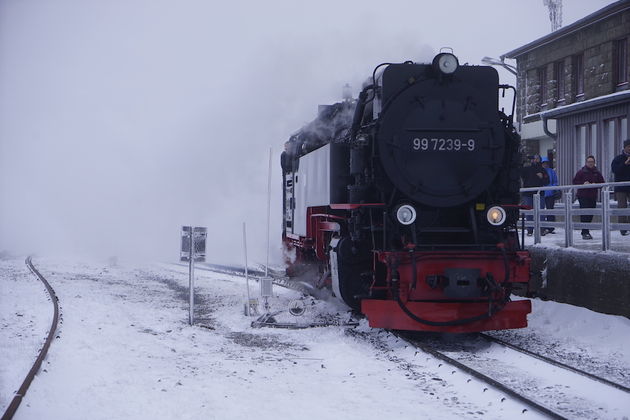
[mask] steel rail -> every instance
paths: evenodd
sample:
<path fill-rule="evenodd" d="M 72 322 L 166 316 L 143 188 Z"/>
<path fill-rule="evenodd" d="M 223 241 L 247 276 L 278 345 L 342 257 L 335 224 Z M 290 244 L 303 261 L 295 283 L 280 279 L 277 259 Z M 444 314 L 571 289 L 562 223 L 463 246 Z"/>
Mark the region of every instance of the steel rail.
<path fill-rule="evenodd" d="M 59 314 L 58 299 L 53 289 L 47 281 L 32 264 L 32 256 L 26 258 L 25 263 L 31 272 L 43 283 L 46 288 L 54 307 L 54 313 L 52 323 L 45 342 L 40 351 L 38 356 L 20 387 L 14 396 L 11 402 L 0 420 L 8 420 L 12 419 L 16 412 L 32 381 L 39 370 L 43 361 L 54 338 L 57 329 L 59 318 Z"/>
<path fill-rule="evenodd" d="M 581 375 L 609 386 L 616 388 L 625 392 L 630 393 L 630 388 L 579 369 L 539 354 L 533 352 L 510 343 L 495 337 L 483 333 L 479 333 L 479 335 L 486 340 L 499 344 L 540 360 L 545 362 L 565 369 Z"/>
<path fill-rule="evenodd" d="M 291 280 L 289 277 L 270 272 L 273 284 L 305 294 L 317 297 L 317 290 L 315 286 L 303 282 Z M 213 264 L 208 263 L 203 265 L 199 265 L 195 268 L 202 270 L 231 275 L 242 277 L 245 277 L 245 267 Z M 264 276 L 264 272 L 262 270 L 247 268 L 250 275 L 258 280 Z"/>
<path fill-rule="evenodd" d="M 567 420 L 568 418 L 554 411 L 549 408 L 534 401 L 490 377 L 448 356 L 421 343 L 414 339 L 410 338 L 399 332 L 389 331 L 397 337 L 403 340 L 429 354 L 452 365 L 473 376 L 487 383 L 493 387 L 518 400 L 533 408 L 537 411 L 555 419 Z"/>

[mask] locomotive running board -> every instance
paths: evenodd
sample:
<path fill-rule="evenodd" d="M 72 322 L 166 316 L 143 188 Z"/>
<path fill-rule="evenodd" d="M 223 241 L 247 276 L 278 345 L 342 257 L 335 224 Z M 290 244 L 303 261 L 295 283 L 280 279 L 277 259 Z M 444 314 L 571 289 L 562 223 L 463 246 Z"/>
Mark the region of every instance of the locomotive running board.
<path fill-rule="evenodd" d="M 531 311 L 531 301 L 527 300 L 512 301 L 507 303 L 502 309 L 489 318 L 476 321 L 461 325 L 441 326 L 428 325 L 417 322 L 404 313 L 397 302 L 393 300 L 364 299 L 361 303 L 361 312 L 367 316 L 370 327 L 401 330 L 408 330 L 442 332 L 462 333 L 497 330 L 523 328 L 527 326 L 527 316 Z M 480 315 L 488 310 L 488 303 L 474 302 L 463 305 L 462 303 L 420 302 L 408 302 L 404 303 L 407 309 L 420 318 L 435 322 L 446 322 L 470 318 Z"/>

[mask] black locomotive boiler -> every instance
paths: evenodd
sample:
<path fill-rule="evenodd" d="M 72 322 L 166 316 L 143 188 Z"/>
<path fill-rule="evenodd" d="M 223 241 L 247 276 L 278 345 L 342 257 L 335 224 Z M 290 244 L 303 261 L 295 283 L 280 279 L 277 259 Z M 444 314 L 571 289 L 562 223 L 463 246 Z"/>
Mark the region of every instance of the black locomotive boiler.
<path fill-rule="evenodd" d="M 287 271 L 289 275 L 307 277 L 320 287 L 328 285 L 346 304 L 367 316 L 370 326 L 390 329 L 465 332 L 526 327 L 531 301 L 510 299 L 513 287 L 527 288 L 530 276 L 530 256 L 519 244 L 517 230 L 519 193 L 520 139 L 514 128 L 512 119 L 499 110 L 498 97 L 511 86 L 501 85 L 493 67 L 461 65 L 452 53 L 439 53 L 430 64 L 407 63 L 378 65 L 355 100 L 348 96 L 340 103 L 319 107 L 318 117 L 291 136 L 282 155 L 283 181 L 283 242 L 295 254 Z"/>

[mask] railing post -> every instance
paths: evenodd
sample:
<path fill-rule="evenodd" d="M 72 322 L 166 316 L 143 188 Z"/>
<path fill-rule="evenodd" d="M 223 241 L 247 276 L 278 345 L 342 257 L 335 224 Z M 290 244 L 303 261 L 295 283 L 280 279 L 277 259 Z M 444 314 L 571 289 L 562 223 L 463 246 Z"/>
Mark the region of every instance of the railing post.
<path fill-rule="evenodd" d="M 564 195 L 565 215 L 565 247 L 573 247 L 573 228 L 572 211 L 573 197 L 572 190 L 568 190 Z"/>
<path fill-rule="evenodd" d="M 606 251 L 610 249 L 610 201 L 609 186 L 604 186 L 601 191 L 602 197 L 602 250 Z"/>
<path fill-rule="evenodd" d="M 533 204 L 534 226 L 534 243 L 536 244 L 541 242 L 540 227 L 540 191 L 537 191 L 533 196 Z"/>
<path fill-rule="evenodd" d="M 525 226 L 526 220 L 526 216 L 522 213 L 520 213 L 521 221 L 521 249 L 524 250 L 525 248 L 525 232 L 526 228 Z"/>

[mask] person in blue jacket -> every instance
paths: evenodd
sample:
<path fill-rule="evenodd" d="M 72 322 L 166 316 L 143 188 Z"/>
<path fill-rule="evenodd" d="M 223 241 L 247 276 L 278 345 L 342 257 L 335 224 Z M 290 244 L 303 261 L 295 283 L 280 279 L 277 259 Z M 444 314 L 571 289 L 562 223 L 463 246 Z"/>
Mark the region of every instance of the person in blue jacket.
<path fill-rule="evenodd" d="M 544 202 L 543 207 L 549 209 L 554 209 L 555 205 L 555 201 L 561 197 L 561 190 L 549 190 L 544 192 Z M 543 157 L 541 160 L 542 167 L 545 169 L 549 177 L 549 184 L 546 186 L 558 186 L 558 177 L 556 171 L 550 167 L 550 162 L 548 157 Z M 546 220 L 549 221 L 555 222 L 556 218 L 554 214 L 546 216 Z M 546 233 L 555 234 L 555 227 L 546 228 Z"/>
<path fill-rule="evenodd" d="M 541 159 L 540 155 L 534 155 L 529 157 L 531 161 L 528 166 L 524 166 L 521 170 L 522 186 L 525 187 L 540 187 L 545 186 L 549 183 L 549 178 L 547 173 L 541 165 Z M 525 206 L 532 208 L 533 206 L 533 198 L 534 192 L 525 192 L 521 194 L 521 203 Z M 527 227 L 527 235 L 532 237 L 533 231 L 533 227 Z M 544 196 L 541 195 L 540 208 L 544 208 Z M 527 221 L 533 221 L 533 215 L 527 215 Z M 545 236 L 546 230 L 541 228 L 541 235 Z"/>
<path fill-rule="evenodd" d="M 611 169 L 614 174 L 614 178 L 615 182 L 630 181 L 630 139 L 628 139 L 623 142 L 623 149 L 622 153 L 614 158 L 611 164 Z M 630 197 L 630 186 L 614 187 L 616 201 L 617 199 L 618 208 L 627 208 Z M 619 223 L 628 223 L 629 216 L 619 216 Z M 621 230 L 621 235 L 626 236 L 629 232 L 626 230 Z"/>

